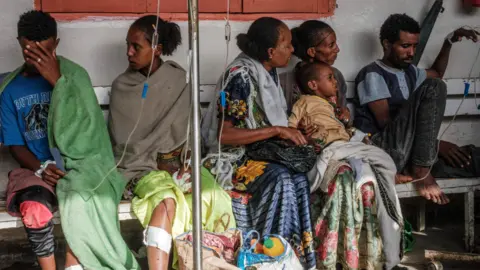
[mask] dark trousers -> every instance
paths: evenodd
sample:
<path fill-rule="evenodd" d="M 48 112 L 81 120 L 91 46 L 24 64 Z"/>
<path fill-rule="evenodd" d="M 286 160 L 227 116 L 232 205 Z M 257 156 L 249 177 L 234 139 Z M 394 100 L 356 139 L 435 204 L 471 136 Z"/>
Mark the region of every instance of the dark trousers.
<path fill-rule="evenodd" d="M 399 172 L 403 171 L 407 165 L 413 165 L 427 167 L 434 165 L 431 172 L 434 177 L 443 178 L 452 178 L 456 177 L 461 178 L 476 177 L 480 177 L 480 148 L 470 145 L 464 147 L 471 154 L 472 160 L 469 167 L 463 168 L 457 168 L 449 166 L 443 159 L 437 159 L 439 129 L 442 122 L 446 104 L 447 89 L 445 83 L 438 79 L 427 79 L 421 86 L 412 93 L 408 101 L 401 109 L 398 114 L 394 119 L 383 131 L 373 135 L 372 139 L 373 143 L 386 151 L 393 159 Z"/>
<path fill-rule="evenodd" d="M 445 83 L 438 79 L 427 79 L 424 83 L 413 92 L 406 103 L 399 111 L 393 120 L 381 132 L 377 133 L 372 136 L 372 142 L 379 147 L 385 150 L 393 159 L 400 173 L 409 164 L 426 167 L 432 166 L 437 161 L 437 149 L 438 143 L 437 139 L 445 110 L 447 91 Z"/>
<path fill-rule="evenodd" d="M 33 251 L 37 257 L 47 257 L 55 253 L 54 229 L 54 225 L 51 219 L 43 228 L 30 228 L 26 226 L 24 227 L 29 241 Z M 57 202 L 52 193 L 42 187 L 37 186 L 33 186 L 20 191 L 16 194 L 12 205 L 18 209 L 19 209 L 22 202 L 29 201 L 34 201 L 45 205 L 53 214 L 53 210 Z"/>

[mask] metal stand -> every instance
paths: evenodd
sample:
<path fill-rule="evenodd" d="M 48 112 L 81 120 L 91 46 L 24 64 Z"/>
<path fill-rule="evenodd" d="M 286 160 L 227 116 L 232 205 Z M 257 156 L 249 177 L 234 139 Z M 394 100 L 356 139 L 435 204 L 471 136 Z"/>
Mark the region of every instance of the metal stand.
<path fill-rule="evenodd" d="M 193 146 L 191 155 L 192 161 L 192 177 L 193 181 L 192 185 L 193 201 L 193 235 L 194 269 L 198 270 L 202 270 L 202 230 L 201 187 L 201 155 L 200 132 L 200 119 L 199 76 L 199 39 L 198 0 L 188 0 L 189 47 L 191 52 L 190 79 L 190 83 L 192 94 L 192 100 L 193 104 L 192 109 L 192 122 L 193 130 L 192 137 Z"/>

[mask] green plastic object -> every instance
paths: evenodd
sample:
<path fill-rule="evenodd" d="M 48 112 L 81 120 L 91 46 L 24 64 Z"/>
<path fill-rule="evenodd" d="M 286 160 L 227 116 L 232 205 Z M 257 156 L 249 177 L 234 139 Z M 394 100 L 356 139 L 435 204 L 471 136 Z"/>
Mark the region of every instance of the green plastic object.
<path fill-rule="evenodd" d="M 407 220 L 404 220 L 404 253 L 407 253 L 412 251 L 415 243 L 415 240 L 412 231 L 413 231 L 412 226 Z"/>
<path fill-rule="evenodd" d="M 268 250 L 269 249 L 273 248 L 274 244 L 274 243 L 271 238 L 267 237 L 264 241 L 264 248 L 265 246 Z"/>

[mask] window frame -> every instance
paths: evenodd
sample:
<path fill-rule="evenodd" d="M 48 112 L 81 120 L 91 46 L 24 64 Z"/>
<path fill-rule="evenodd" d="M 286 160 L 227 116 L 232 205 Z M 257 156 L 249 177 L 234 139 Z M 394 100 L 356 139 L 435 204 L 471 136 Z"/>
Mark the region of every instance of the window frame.
<path fill-rule="evenodd" d="M 251 21 L 264 16 L 269 16 L 284 20 L 300 20 L 317 19 L 332 16 L 337 6 L 336 0 L 318 0 L 318 8 L 317 12 L 255 12 L 245 13 L 243 10 L 245 2 L 243 1 L 252 1 L 250 0 L 230 0 L 233 1 L 240 1 L 242 12 L 230 12 L 230 20 L 235 21 Z M 134 18 L 148 14 L 156 14 L 153 12 L 136 13 L 124 12 L 107 12 L 49 12 L 53 17 L 59 21 L 65 21 L 84 20 L 90 17 L 99 17 L 116 19 L 121 18 Z M 184 21 L 188 20 L 188 12 L 161 12 L 160 15 L 163 19 L 171 21 Z M 199 12 L 199 20 L 224 20 L 226 12 Z M 34 8 L 38 10 L 42 10 L 42 1 L 50 1 L 48 0 L 34 0 Z M 147 10 L 148 10 L 148 1 L 157 1 L 155 0 L 145 0 L 147 3 Z M 178 1 L 187 1 L 185 0 L 175 0 Z"/>
<path fill-rule="evenodd" d="M 243 0 L 243 12 L 241 12 L 245 14 L 256 13 L 279 13 L 277 14 L 286 13 L 327 13 L 330 8 L 329 4 L 330 0 L 300 0 L 301 4 L 292 0 Z M 294 10 L 296 9 L 301 9 L 294 12 L 290 12 L 289 10 Z"/>
<path fill-rule="evenodd" d="M 125 0 L 121 1 L 115 0 L 47 0 L 41 0 L 41 7 L 43 11 L 54 13 L 92 13 L 96 12 L 110 9 L 110 13 L 138 13 L 145 12 L 147 8 L 147 0 Z M 174 3 L 178 1 L 173 0 Z"/>

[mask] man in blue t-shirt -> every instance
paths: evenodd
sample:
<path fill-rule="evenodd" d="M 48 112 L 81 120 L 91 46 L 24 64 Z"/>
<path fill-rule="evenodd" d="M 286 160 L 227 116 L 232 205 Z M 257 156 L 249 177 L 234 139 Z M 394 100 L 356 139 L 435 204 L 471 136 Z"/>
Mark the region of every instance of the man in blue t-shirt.
<path fill-rule="evenodd" d="M 464 37 L 477 42 L 477 32 L 461 28 L 448 35 L 438 56 L 430 69 L 421 69 L 411 64 L 419 38 L 420 28 L 418 23 L 410 17 L 404 14 L 392 14 L 383 24 L 380 31 L 380 39 L 384 52 L 383 58 L 372 63 L 363 68 L 356 77 L 356 95 L 354 101 L 356 108 L 354 123 L 355 127 L 372 134 L 372 142 L 383 149 L 391 155 L 397 166 L 398 171 L 402 173 L 397 176 L 396 183 L 402 183 L 417 180 L 416 185 L 419 192 L 422 196 L 439 204 L 444 204 L 449 202 L 448 198 L 441 190 L 431 173 L 431 168 L 437 160 L 438 134 L 445 110 L 447 90 L 445 83 L 441 80 L 447 67 L 451 47 L 453 43 L 460 41 Z M 451 165 L 464 168 L 472 166 L 471 154 L 465 149 L 448 142 L 440 141 L 438 151 L 438 156 Z"/>
<path fill-rule="evenodd" d="M 66 174 L 57 167 L 50 151 L 47 132 L 49 107 L 53 89 L 61 76 L 60 70 L 55 51 L 58 44 L 56 22 L 49 14 L 39 11 L 30 11 L 21 15 L 18 25 L 18 40 L 23 52 L 25 63 L 21 72 L 13 78 L 9 76 L 3 79 L 6 87 L 0 84 L 0 143 L 8 147 L 13 157 L 19 164 L 21 168 L 12 170 L 8 175 L 9 181 L 7 188 L 7 211 L 12 215 L 22 217 L 29 241 L 42 269 L 56 269 L 54 255 L 55 247 L 53 229 L 53 214 L 57 207 L 57 201 L 55 193 L 55 185 Z M 69 250 L 66 257 L 66 265 L 78 265 L 78 261 Z"/>
<path fill-rule="evenodd" d="M 47 133 L 47 127 L 48 111 L 52 89 L 52 85 L 41 76 L 30 76 L 26 73 L 22 73 L 13 79 L 0 96 L 0 117 L 2 124 L 2 134 L 4 146 L 13 146 L 14 151 L 16 146 L 26 147 L 39 162 L 44 162 L 48 160 L 53 160 L 49 148 Z"/>

